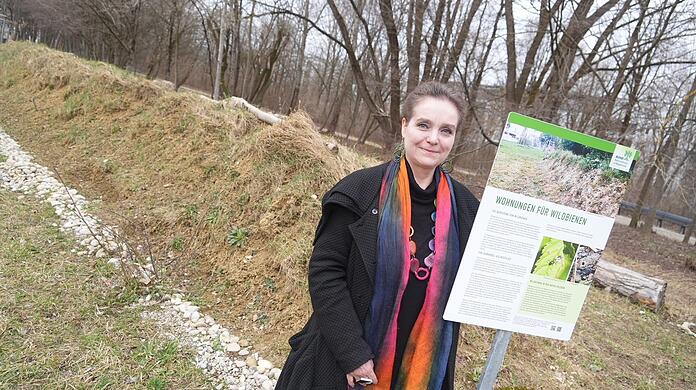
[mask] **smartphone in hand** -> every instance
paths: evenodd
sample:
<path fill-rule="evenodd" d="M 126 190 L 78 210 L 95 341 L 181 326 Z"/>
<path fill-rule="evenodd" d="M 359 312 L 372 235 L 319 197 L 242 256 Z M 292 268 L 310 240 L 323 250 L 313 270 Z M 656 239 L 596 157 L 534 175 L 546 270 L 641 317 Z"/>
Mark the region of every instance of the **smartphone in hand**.
<path fill-rule="evenodd" d="M 363 377 L 359 377 L 355 382 L 357 384 L 363 386 L 370 385 L 374 382 L 369 378 Z"/>

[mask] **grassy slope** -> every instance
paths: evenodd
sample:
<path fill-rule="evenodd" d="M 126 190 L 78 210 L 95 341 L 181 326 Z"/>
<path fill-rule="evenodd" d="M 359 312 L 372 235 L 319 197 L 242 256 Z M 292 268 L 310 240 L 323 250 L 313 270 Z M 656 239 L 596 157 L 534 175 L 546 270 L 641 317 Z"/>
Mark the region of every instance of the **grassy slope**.
<path fill-rule="evenodd" d="M 109 221 L 109 210 L 118 210 L 143 223 L 157 245 L 158 253 L 172 251 L 175 259 L 166 269 L 170 285 L 196 295 L 200 304 L 209 306 L 214 316 L 253 339 L 262 352 L 280 364 L 287 349 L 286 338 L 300 327 L 309 311 L 304 274 L 314 226 L 319 215 L 319 196 L 347 171 L 374 163 L 344 148 L 335 156 L 324 149 L 322 140 L 302 114 L 294 115 L 281 126 L 262 126 L 241 112 L 220 110 L 217 105 L 188 94 L 174 94 L 108 66 L 86 62 L 36 46 L 21 43 L 0 46 L 0 124 L 43 164 L 58 167 L 69 182 L 91 198 L 104 197 L 96 212 Z M 533 388 L 691 388 L 696 382 L 696 359 L 688 353 L 696 348 L 696 341 L 675 328 L 667 314 L 641 313 L 641 308 L 602 290 L 591 290 L 572 341 L 565 343 L 515 335 L 500 377 L 500 385 Z M 470 389 L 484 362 L 492 331 L 470 326 L 462 328 L 457 382 Z M 232 248 L 225 242 L 228 234 L 239 226 L 251 232 L 241 248 Z M 671 293 L 688 294 L 689 283 Z"/>
<path fill-rule="evenodd" d="M 150 336 L 154 328 L 140 320 L 140 310 L 126 307 L 137 297 L 132 290 L 113 289 L 112 267 L 103 262 L 76 256 L 69 251 L 73 246 L 72 239 L 62 234 L 55 225 L 59 219 L 48 206 L 28 197 L 20 201 L 16 196 L 3 190 L 0 194 L 0 299 L 0 388 L 14 389 L 29 388 L 145 388 L 153 389 L 176 388 L 209 388 L 202 374 L 191 364 L 192 354 L 180 348 L 177 343 Z"/>
<path fill-rule="evenodd" d="M 286 351 L 286 343 L 275 343 L 279 336 L 286 340 L 309 313 L 305 271 L 315 226 L 320 214 L 320 196 L 347 172 L 377 163 L 343 147 L 336 155 L 323 146 L 327 139 L 318 134 L 305 114 L 297 113 L 276 127 L 263 125 L 244 111 L 223 109 L 220 105 L 194 94 L 178 94 L 105 64 L 82 61 L 73 56 L 22 42 L 0 46 L 0 124 L 44 165 L 58 170 L 69 184 L 76 187 L 89 198 L 103 201 L 94 205 L 104 220 L 128 229 L 128 223 L 111 213 L 118 212 L 144 227 L 129 231 L 136 236 L 149 235 L 171 287 L 191 293 L 202 307 L 215 305 L 215 317 L 268 346 L 263 352 L 278 361 Z M 227 237 L 241 227 L 249 232 L 241 247 L 228 245 Z M 244 317 L 257 317 L 252 327 Z"/>

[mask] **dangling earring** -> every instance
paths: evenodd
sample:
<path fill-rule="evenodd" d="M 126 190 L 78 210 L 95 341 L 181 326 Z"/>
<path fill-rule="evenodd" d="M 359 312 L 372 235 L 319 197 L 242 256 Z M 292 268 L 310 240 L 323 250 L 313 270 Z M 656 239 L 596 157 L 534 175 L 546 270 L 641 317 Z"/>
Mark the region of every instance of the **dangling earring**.
<path fill-rule="evenodd" d="M 440 164 L 440 168 L 444 173 L 449 174 L 454 170 L 454 166 L 453 159 L 450 155 L 444 162 Z"/>
<path fill-rule="evenodd" d="M 401 141 L 394 148 L 393 155 L 394 161 L 400 161 L 404 155 L 405 151 L 405 147 L 403 137 Z"/>

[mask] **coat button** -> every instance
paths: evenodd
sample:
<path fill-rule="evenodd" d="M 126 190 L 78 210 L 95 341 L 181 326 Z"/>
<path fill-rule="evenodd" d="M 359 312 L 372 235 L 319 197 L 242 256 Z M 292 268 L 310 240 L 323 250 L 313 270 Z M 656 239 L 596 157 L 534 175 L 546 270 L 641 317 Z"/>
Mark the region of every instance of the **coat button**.
<path fill-rule="evenodd" d="M 374 215 L 378 214 L 378 210 L 375 208 L 374 207 L 371 211 L 373 215 L 374 213 Z"/>

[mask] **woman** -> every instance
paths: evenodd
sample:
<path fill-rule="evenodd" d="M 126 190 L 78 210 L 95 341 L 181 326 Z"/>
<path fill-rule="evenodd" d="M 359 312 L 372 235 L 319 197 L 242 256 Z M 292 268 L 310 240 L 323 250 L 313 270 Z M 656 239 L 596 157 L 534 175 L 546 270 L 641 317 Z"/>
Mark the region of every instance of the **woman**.
<path fill-rule="evenodd" d="M 292 350 L 285 364 L 276 389 L 345 389 L 350 387 L 362 388 L 356 381 L 365 377 L 373 382 L 369 389 L 453 389 L 453 376 L 459 325 L 441 318 L 479 203 L 464 186 L 449 177 L 440 167 L 446 160 L 454 144 L 455 135 L 461 124 L 463 105 L 461 98 L 444 84 L 433 82 L 421 83 L 404 101 L 402 120 L 403 151 L 392 162 L 354 172 L 339 182 L 323 198 L 321 219 L 317 228 L 309 269 L 310 294 L 314 311 L 305 327 L 289 340 Z"/>

